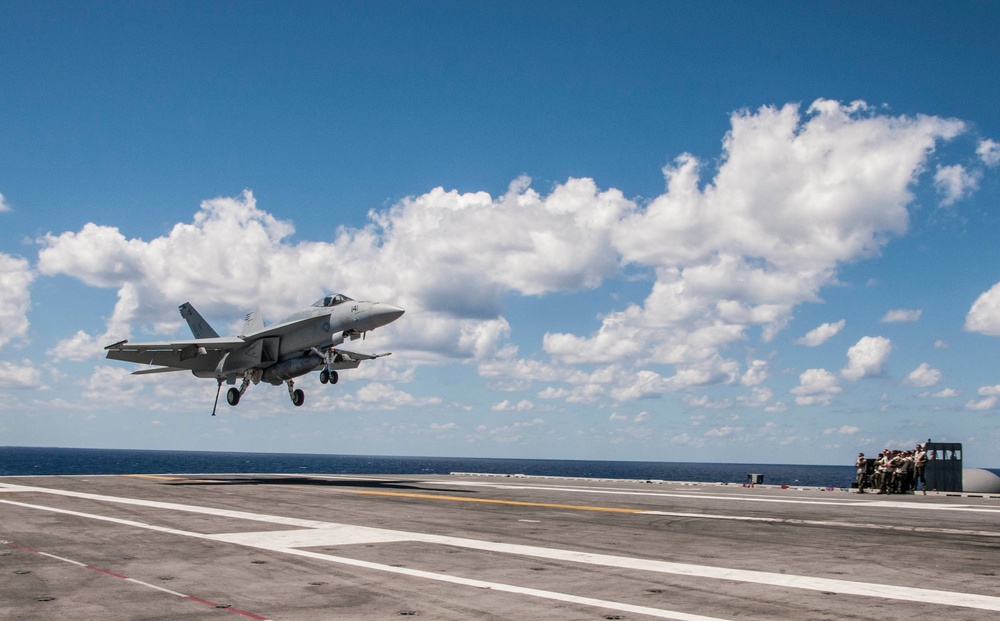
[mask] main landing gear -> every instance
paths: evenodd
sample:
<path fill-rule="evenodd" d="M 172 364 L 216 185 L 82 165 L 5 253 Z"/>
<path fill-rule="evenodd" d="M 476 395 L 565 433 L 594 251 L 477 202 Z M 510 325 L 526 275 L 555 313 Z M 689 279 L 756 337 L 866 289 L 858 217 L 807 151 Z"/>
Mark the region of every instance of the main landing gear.
<path fill-rule="evenodd" d="M 245 378 L 241 388 L 231 387 L 227 392 L 227 401 L 230 406 L 236 406 L 245 392 L 249 385 L 249 380 Z M 293 380 L 287 380 L 289 394 L 292 402 L 297 407 L 302 406 L 305 398 L 304 393 L 301 389 L 295 389 Z M 219 380 L 219 390 L 221 391 L 222 380 Z M 213 408 L 213 417 L 217 411 Z M 218 392 L 217 390 L 216 405 L 218 400 Z"/>
<path fill-rule="evenodd" d="M 242 396 L 248 388 L 251 382 L 251 371 L 247 371 L 244 376 L 243 380 L 239 389 L 232 387 L 227 391 L 227 401 L 230 406 L 236 406 L 239 402 Z"/>
<path fill-rule="evenodd" d="M 299 407 L 303 405 L 304 401 L 304 392 L 300 389 L 294 389 L 294 383 L 292 380 L 288 380 L 287 382 L 289 394 L 292 402 L 294 406 Z"/>
<path fill-rule="evenodd" d="M 246 371 L 239 389 L 234 386 L 228 389 L 226 397 L 227 403 L 231 406 L 238 405 L 242 397 L 252 382 L 257 383 L 260 379 L 260 375 L 254 375 L 254 369 Z M 288 379 L 286 382 L 290 398 L 294 406 L 299 407 L 304 404 L 305 396 L 303 390 L 294 388 L 294 380 Z M 337 371 L 325 367 L 320 373 L 320 381 L 324 384 L 334 385 L 338 383 L 339 377 Z M 218 387 L 212 415 L 215 416 L 219 397 L 221 393 L 221 387 L 226 378 L 217 378 Z"/>

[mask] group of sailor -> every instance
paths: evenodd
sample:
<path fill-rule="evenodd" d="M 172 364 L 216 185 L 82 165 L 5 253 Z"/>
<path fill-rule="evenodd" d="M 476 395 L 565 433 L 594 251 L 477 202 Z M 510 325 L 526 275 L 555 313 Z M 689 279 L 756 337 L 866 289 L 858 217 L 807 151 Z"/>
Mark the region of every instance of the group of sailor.
<path fill-rule="evenodd" d="M 878 488 L 878 494 L 905 493 L 915 493 L 922 482 L 924 495 L 927 487 L 925 472 L 928 456 L 923 445 L 918 444 L 914 450 L 904 451 L 886 449 L 874 459 L 866 459 L 863 453 L 859 453 L 856 463 L 857 473 L 857 493 L 864 493 L 867 488 Z"/>

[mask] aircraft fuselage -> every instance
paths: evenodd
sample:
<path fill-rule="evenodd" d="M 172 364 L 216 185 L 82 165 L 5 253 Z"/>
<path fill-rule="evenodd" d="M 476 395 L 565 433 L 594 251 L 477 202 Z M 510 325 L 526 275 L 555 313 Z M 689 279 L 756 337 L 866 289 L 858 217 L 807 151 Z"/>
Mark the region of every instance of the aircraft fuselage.
<path fill-rule="evenodd" d="M 330 307 L 312 307 L 296 313 L 256 333 L 240 336 L 248 343 L 245 347 L 216 356 L 218 362 L 209 370 L 206 365 L 191 371 L 198 377 L 224 377 L 250 367 L 262 369 L 262 380 L 275 385 L 321 368 L 326 362 L 321 356 L 310 352 L 327 350 L 349 339 L 358 338 L 366 332 L 390 323 L 403 314 L 403 309 L 387 303 L 349 300 Z M 355 364 L 331 368 L 354 368 L 359 365 Z M 283 327 L 299 323 L 291 330 L 285 331 Z M 268 374 L 271 366 L 279 368 Z"/>

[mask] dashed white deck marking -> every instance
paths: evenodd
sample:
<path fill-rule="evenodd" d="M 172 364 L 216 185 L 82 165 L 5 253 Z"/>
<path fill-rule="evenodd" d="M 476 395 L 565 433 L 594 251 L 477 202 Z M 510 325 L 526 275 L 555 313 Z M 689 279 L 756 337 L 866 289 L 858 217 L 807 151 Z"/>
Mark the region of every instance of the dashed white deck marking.
<path fill-rule="evenodd" d="M 153 584 L 132 578 L 75 560 L 45 552 L 41 550 L 30 548 L 8 541 L 0 540 L 0 543 L 12 548 L 18 549 L 66 563 L 85 569 L 93 570 L 105 575 L 120 579 L 127 582 L 152 589 L 174 596 L 214 607 L 219 607 L 214 603 L 194 596 L 188 595 Z M 267 618 L 244 610 L 228 607 L 224 609 L 229 612 L 252 618 L 258 621 L 271 621 Z"/>

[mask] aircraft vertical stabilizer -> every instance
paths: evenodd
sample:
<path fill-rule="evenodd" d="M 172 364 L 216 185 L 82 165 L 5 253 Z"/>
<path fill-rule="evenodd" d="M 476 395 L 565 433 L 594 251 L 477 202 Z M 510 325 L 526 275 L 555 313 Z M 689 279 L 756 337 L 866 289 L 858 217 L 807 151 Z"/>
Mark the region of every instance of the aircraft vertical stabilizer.
<path fill-rule="evenodd" d="M 180 314 L 187 322 L 193 334 L 196 339 L 209 338 L 219 338 L 218 333 L 209 325 L 195 308 L 190 303 L 186 302 L 179 307 Z"/>
<path fill-rule="evenodd" d="M 259 308 L 255 308 L 245 316 L 243 330 L 241 334 L 245 336 L 250 335 L 263 330 L 265 327 Z"/>

